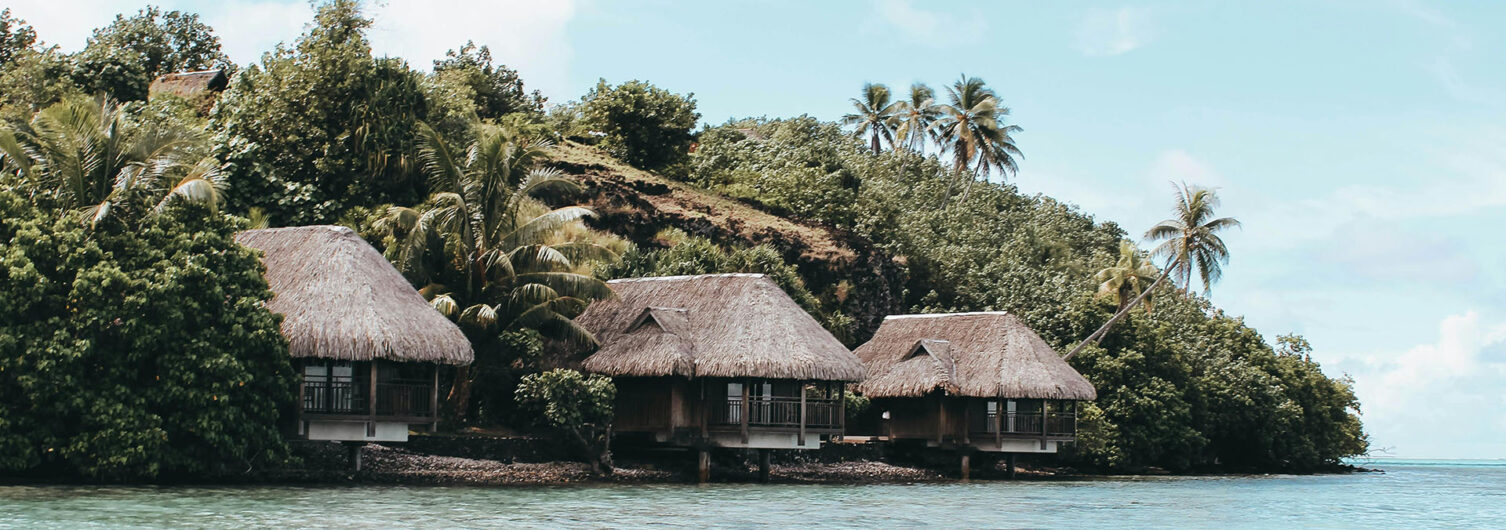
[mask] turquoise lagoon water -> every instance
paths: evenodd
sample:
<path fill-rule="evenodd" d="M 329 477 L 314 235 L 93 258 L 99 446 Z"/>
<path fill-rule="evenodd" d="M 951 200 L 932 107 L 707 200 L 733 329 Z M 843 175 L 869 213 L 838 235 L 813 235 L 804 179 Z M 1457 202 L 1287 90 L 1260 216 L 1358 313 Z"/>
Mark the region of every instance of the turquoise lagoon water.
<path fill-rule="evenodd" d="M 1506 528 L 1506 461 L 1425 461 L 1375 460 L 1363 464 L 1386 472 L 1310 476 L 1136 477 L 898 485 L 622 485 L 534 488 L 360 486 L 336 487 L 112 487 L 50 486 L 0 487 L 0 527 L 37 528 L 194 527 L 539 527 L 637 528 L 642 527 L 944 527 L 949 528 L 1044 527 L 1105 528 L 1150 527 L 1368 528 L 1459 527 Z"/>

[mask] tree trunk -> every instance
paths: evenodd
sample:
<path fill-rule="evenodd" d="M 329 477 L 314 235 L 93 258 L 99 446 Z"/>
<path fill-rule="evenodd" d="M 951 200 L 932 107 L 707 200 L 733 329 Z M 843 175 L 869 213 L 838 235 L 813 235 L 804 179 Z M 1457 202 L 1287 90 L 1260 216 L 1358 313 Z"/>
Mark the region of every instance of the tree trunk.
<path fill-rule="evenodd" d="M 595 463 L 592 470 L 599 475 L 611 475 L 615 472 L 611 450 L 611 428 L 609 425 L 599 439 L 600 443 L 599 447 L 594 448 L 595 456 Z"/>
<path fill-rule="evenodd" d="M 462 426 L 467 416 L 471 391 L 471 375 L 469 366 L 459 366 L 456 370 L 451 389 L 447 396 L 446 401 L 451 411 L 451 425 L 457 427 Z"/>
<path fill-rule="evenodd" d="M 876 155 L 880 154 L 881 149 L 880 136 L 876 131 L 871 138 L 871 146 L 874 154 Z"/>
<path fill-rule="evenodd" d="M 1138 296 L 1115 314 L 1112 318 L 1063 357 L 1064 360 L 1069 360 L 1078 353 L 1090 342 L 1094 342 L 1096 338 L 1103 336 L 1114 324 L 1125 316 L 1155 289 L 1170 274 L 1170 267 L 1167 267 L 1157 279 Z"/>

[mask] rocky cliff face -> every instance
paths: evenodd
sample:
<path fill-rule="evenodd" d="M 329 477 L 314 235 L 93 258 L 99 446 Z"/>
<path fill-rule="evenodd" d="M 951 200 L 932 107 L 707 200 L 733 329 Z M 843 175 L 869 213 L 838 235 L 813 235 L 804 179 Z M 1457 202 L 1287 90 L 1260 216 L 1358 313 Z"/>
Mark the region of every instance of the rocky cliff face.
<path fill-rule="evenodd" d="M 837 303 L 843 312 L 857 321 L 856 344 L 867 340 L 886 315 L 900 311 L 899 293 L 904 284 L 904 270 L 894 259 L 860 236 L 807 221 L 783 217 L 757 205 L 742 202 L 628 166 L 589 147 L 567 142 L 556 150 L 554 165 L 579 179 L 587 187 L 584 202 L 598 213 L 592 227 L 623 236 L 642 246 L 656 246 L 655 235 L 668 226 L 727 245 L 747 245 L 768 244 L 780 250 L 786 261 L 797 266 L 808 288 L 829 303 Z M 845 280 L 850 287 L 843 292 L 838 286 Z"/>

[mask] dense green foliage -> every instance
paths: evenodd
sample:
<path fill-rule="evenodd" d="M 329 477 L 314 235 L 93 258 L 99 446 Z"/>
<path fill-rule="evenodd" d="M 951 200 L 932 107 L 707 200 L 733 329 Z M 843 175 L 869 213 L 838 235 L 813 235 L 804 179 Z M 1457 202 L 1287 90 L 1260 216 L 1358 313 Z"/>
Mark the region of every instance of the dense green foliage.
<path fill-rule="evenodd" d="M 232 70 L 234 65 L 222 51 L 220 42 L 209 27 L 200 21 L 198 15 L 174 10 L 165 12 L 154 6 L 148 6 L 129 18 L 119 14 L 111 24 L 96 30 L 84 49 L 74 57 L 74 82 L 90 93 L 101 93 L 122 101 L 146 100 L 151 81 L 163 74 L 217 68 Z"/>
<path fill-rule="evenodd" d="M 10 64 L 21 54 L 30 49 L 36 42 L 36 31 L 24 21 L 13 17 L 10 8 L 0 9 L 0 69 L 4 68 Z"/>
<path fill-rule="evenodd" d="M 112 216 L 138 217 L 144 214 L 161 212 L 173 202 L 185 200 L 205 205 L 212 211 L 217 210 L 220 200 L 217 162 L 202 155 L 205 150 L 202 131 L 186 127 L 170 117 L 144 113 L 140 122 L 128 118 L 117 105 L 101 100 L 77 97 L 54 104 L 38 113 L 28 124 L 0 128 L 0 153 L 6 168 L 18 175 L 13 188 L 40 206 L 78 212 L 91 225 Z"/>
<path fill-rule="evenodd" d="M 556 369 L 524 376 L 516 389 L 517 399 L 524 411 L 533 415 L 539 423 L 564 434 L 584 451 L 595 472 L 609 474 L 613 471 L 609 447 L 616 389 L 610 378 L 598 375 L 587 376 L 573 370 Z"/>
<path fill-rule="evenodd" d="M 287 451 L 277 427 L 279 408 L 292 404 L 294 376 L 277 318 L 262 305 L 270 298 L 257 255 L 232 241 L 236 223 L 200 208 L 176 208 L 130 227 L 117 218 L 90 230 L 71 217 L 37 210 L 13 193 L 0 193 L 0 265 L 0 319 L 0 472 L 119 480 L 188 474 L 201 475 L 240 473 L 282 461 Z"/>
<path fill-rule="evenodd" d="M 693 138 L 691 132 L 700 117 L 692 94 L 681 96 L 643 81 L 635 80 L 612 86 L 603 79 L 582 98 L 579 110 L 584 126 L 601 135 L 600 146 L 618 158 L 637 167 L 648 169 L 662 169 L 682 161 L 688 152 Z"/>
<path fill-rule="evenodd" d="M 487 46 L 478 47 L 469 40 L 462 48 L 448 52 L 445 59 L 435 61 L 433 68 L 434 76 L 438 82 L 455 86 L 469 91 L 474 102 L 476 117 L 483 120 L 491 120 L 515 113 L 542 115 L 546 99 L 536 90 L 526 93 L 522 80 L 515 71 L 503 65 L 494 65 L 492 54 Z"/>
<path fill-rule="evenodd" d="M 14 18 L 8 8 L 0 12 L 0 121 L 8 123 L 21 123 L 30 119 L 33 113 L 68 96 L 81 95 L 81 90 L 72 83 L 72 63 L 69 56 L 60 52 L 54 47 L 45 47 L 38 40 L 34 29 L 21 19 Z"/>
<path fill-rule="evenodd" d="M 735 122 L 701 132 L 701 146 L 690 159 L 690 179 L 699 185 L 859 233 L 905 262 L 909 280 L 900 294 L 906 312 L 1005 310 L 1017 314 L 1057 348 L 1068 348 L 1109 318 L 1118 304 L 1098 296 L 1094 273 L 1117 265 L 1124 233 L 1112 223 L 1095 223 L 1092 218 L 1047 197 L 1020 195 L 1012 186 L 980 183 L 970 195 L 952 198 L 956 167 L 903 150 L 872 154 L 870 147 L 832 124 L 805 118 Z M 1349 382 L 1327 378 L 1310 360 L 1278 355 L 1260 336 L 1237 319 L 1224 316 L 1204 300 L 1165 286 L 1160 290 L 1150 313 L 1136 312 L 1105 337 L 1100 347 L 1089 347 L 1073 362 L 1099 389 L 1100 400 L 1084 406 L 1082 440 L 1072 458 L 1080 464 L 1113 469 L 1134 469 L 1151 466 L 1181 469 L 1218 464 L 1265 469 L 1315 469 L 1366 450 Z"/>
<path fill-rule="evenodd" d="M 881 313 L 1000 310 L 1016 313 L 1058 349 L 1077 344 L 1119 309 L 1137 308 L 1071 361 L 1099 390 L 1100 399 L 1082 407 L 1080 442 L 1065 456 L 1071 463 L 1111 470 L 1169 468 L 1315 469 L 1368 450 L 1350 382 L 1324 376 L 1301 337 L 1280 336 L 1275 345 L 1192 292 L 1152 282 L 1160 271 L 1121 229 L 1045 196 L 1028 196 L 986 177 L 1015 171 L 1020 155 L 1002 98 L 977 78 L 962 77 L 940 94 L 919 83 L 900 99 L 879 84 L 865 87 L 848 129 L 809 117 L 735 121 L 695 133 L 696 101 L 641 81 L 596 85 L 584 98 L 551 108 L 485 48 L 468 43 L 421 73 L 399 58 L 373 58 L 359 1 L 329 0 L 303 35 L 236 73 L 206 121 L 201 103 L 162 96 L 142 103 L 152 77 L 175 70 L 230 66 L 212 32 L 195 15 L 149 8 L 99 29 L 80 54 L 60 53 L 8 10 L 0 12 L 0 185 L 0 472 L 66 473 L 103 478 L 232 472 L 276 462 L 286 453 L 273 428 L 294 381 L 254 255 L 228 239 L 243 223 L 217 213 L 265 214 L 278 226 L 342 221 L 358 226 L 441 311 L 461 324 L 477 348 L 477 364 L 453 373 L 449 409 L 475 423 L 515 422 L 529 415 L 578 442 L 598 468 L 607 471 L 612 388 L 608 380 L 550 368 L 545 339 L 592 341 L 572 320 L 589 302 L 609 295 L 602 281 L 614 277 L 739 272 L 764 272 L 849 345 L 867 338 Z M 668 230 L 631 245 L 585 228 L 580 186 L 569 176 L 544 167 L 550 137 L 584 140 L 637 167 L 652 169 L 781 215 L 829 226 L 876 257 L 878 265 L 790 263 L 774 245 L 740 247 Z M 1202 256 L 1185 244 L 1162 249 L 1179 284 L 1216 279 L 1223 249 Z M 893 267 L 880 271 L 843 271 L 842 266 Z M 1168 242 L 1193 231 L 1160 232 Z M 1130 302 L 1152 292 L 1155 304 Z"/>
<path fill-rule="evenodd" d="M 424 144 L 420 154 L 435 193 L 424 203 L 413 208 L 389 207 L 373 225 L 380 232 L 390 260 L 417 286 L 430 296 L 433 307 L 456 321 L 470 337 L 484 365 L 499 355 L 498 332 L 537 330 L 553 338 L 594 345 L 594 337 L 572 321 L 592 301 L 610 297 L 611 292 L 604 282 L 580 270 L 592 259 L 615 257 L 612 251 L 588 237 L 570 233 L 591 210 L 577 206 L 549 209 L 536 199 L 542 195 L 579 191 L 576 183 L 557 171 L 538 166 L 547 144 L 501 127 L 482 126 L 476 140 L 461 150 L 450 144 L 435 130 L 421 125 Z M 460 368 L 448 401 L 458 420 L 469 416 L 471 369 Z"/>
<path fill-rule="evenodd" d="M 225 162 L 234 208 L 261 207 L 280 225 L 298 225 L 335 221 L 349 207 L 393 203 L 413 204 L 427 194 L 417 165 L 403 158 L 413 156 L 417 123 L 427 117 L 422 78 L 399 59 L 374 59 L 364 33 L 370 24 L 353 0 L 339 0 L 320 6 L 314 25 L 291 47 L 280 46 L 237 75 L 213 112 L 211 126 L 215 133 L 216 155 Z"/>

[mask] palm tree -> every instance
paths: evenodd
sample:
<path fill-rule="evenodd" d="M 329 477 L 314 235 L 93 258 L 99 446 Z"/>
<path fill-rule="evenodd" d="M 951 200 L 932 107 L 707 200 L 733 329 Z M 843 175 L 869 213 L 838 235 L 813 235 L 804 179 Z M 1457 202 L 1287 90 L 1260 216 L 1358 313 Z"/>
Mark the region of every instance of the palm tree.
<path fill-rule="evenodd" d="M 937 140 L 934 127 L 941 113 L 936 104 L 934 91 L 929 87 L 921 83 L 915 83 L 910 88 L 910 100 L 898 102 L 895 120 L 897 124 L 895 135 L 902 146 L 919 153 L 924 152 L 925 143 L 929 140 Z"/>
<path fill-rule="evenodd" d="M 537 167 L 550 145 L 497 127 L 484 127 L 464 153 L 455 152 L 432 127 L 422 123 L 418 131 L 422 142 L 420 156 L 434 193 L 420 208 L 391 207 L 377 225 L 396 240 L 388 256 L 429 297 L 436 310 L 457 321 L 473 340 L 484 340 L 503 330 L 534 329 L 549 337 L 584 344 L 595 344 L 595 337 L 572 321 L 592 301 L 611 297 L 607 284 L 580 270 L 580 261 L 611 256 L 610 251 L 593 243 L 568 240 L 560 235 L 593 212 L 578 205 L 549 210 L 534 198 L 551 192 L 579 190 L 579 185 L 556 170 Z M 468 408 L 472 380 L 468 368 L 461 367 L 448 399 L 460 420 Z"/>
<path fill-rule="evenodd" d="M 1221 277 L 1221 266 L 1229 261 L 1228 249 L 1217 233 L 1229 228 L 1240 227 L 1240 222 L 1232 218 L 1214 218 L 1214 211 L 1219 205 L 1219 200 L 1214 190 L 1182 183 L 1178 191 L 1176 216 L 1159 223 L 1146 232 L 1145 239 L 1162 242 L 1153 251 L 1154 255 L 1168 257 L 1172 279 L 1184 289 L 1189 289 L 1191 279 L 1194 273 L 1201 278 L 1205 293 L 1211 293 L 1211 285 Z"/>
<path fill-rule="evenodd" d="M 101 98 L 69 98 L 39 111 L 28 124 L 0 128 L 0 153 L 5 169 L 17 178 L 16 188 L 36 201 L 65 210 L 73 210 L 92 225 L 125 208 L 141 216 L 159 212 L 175 201 L 197 202 L 216 212 L 225 186 L 215 159 L 197 155 L 205 151 L 205 136 L 199 131 L 174 127 L 145 127 L 125 121 L 119 105 Z"/>
<path fill-rule="evenodd" d="M 896 112 L 898 108 L 897 103 L 891 103 L 889 89 L 883 84 L 866 83 L 863 88 L 863 99 L 854 98 L 850 100 L 856 110 L 855 113 L 845 115 L 842 119 L 843 125 L 856 125 L 855 133 L 860 137 L 869 135 L 874 155 L 881 152 L 881 140 L 893 147 L 895 140 L 894 133 Z"/>
<path fill-rule="evenodd" d="M 1120 256 L 1115 265 L 1098 271 L 1093 278 L 1100 283 L 1095 298 L 1110 300 L 1116 305 L 1116 310 L 1123 310 L 1129 301 L 1139 297 L 1161 272 L 1130 241 L 1121 241 L 1119 252 Z M 1147 295 L 1141 304 L 1148 315 L 1152 310 L 1153 295 Z"/>
<path fill-rule="evenodd" d="M 943 149 L 951 153 L 955 171 L 960 174 L 969 169 L 985 179 L 995 168 L 1002 173 L 1012 174 L 1018 170 L 1016 158 L 1022 156 L 1010 134 L 1023 130 L 1017 126 L 1004 124 L 1004 119 L 1011 111 L 1002 105 L 994 91 L 988 88 L 980 78 L 964 76 L 947 89 L 949 102 L 940 106 L 941 116 L 936 125 Z"/>
<path fill-rule="evenodd" d="M 1162 242 L 1152 251 L 1152 256 L 1164 256 L 1169 260 L 1157 278 L 1129 303 L 1122 306 L 1112 318 L 1063 357 L 1069 359 L 1076 355 L 1086 344 L 1097 340 L 1134 307 L 1147 299 L 1160 283 L 1169 277 L 1187 289 L 1194 272 L 1202 278 L 1205 293 L 1211 292 L 1211 285 L 1221 277 L 1221 265 L 1228 262 L 1228 249 L 1217 233 L 1229 228 L 1242 226 L 1233 218 L 1214 218 L 1214 210 L 1220 203 L 1214 190 L 1182 183 L 1177 188 L 1177 200 L 1174 217 L 1160 222 L 1145 233 L 1146 240 Z"/>

